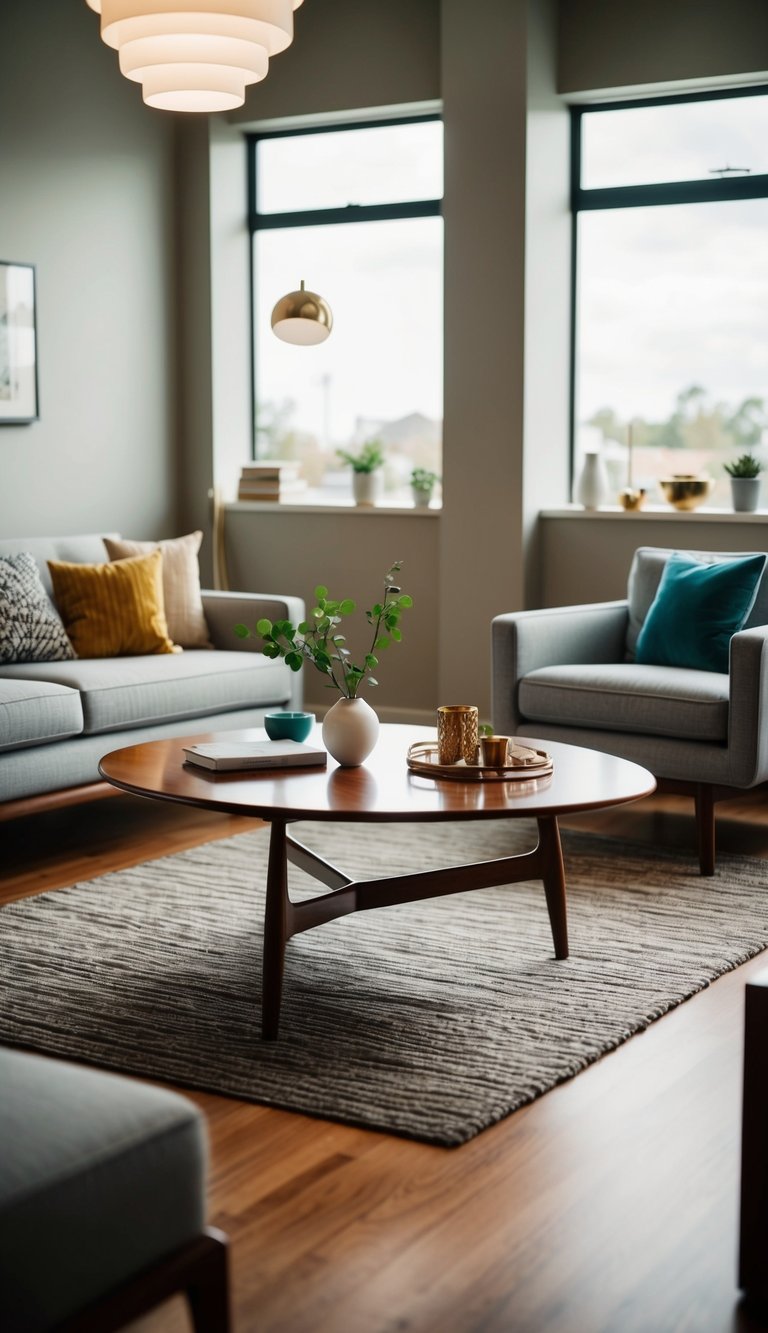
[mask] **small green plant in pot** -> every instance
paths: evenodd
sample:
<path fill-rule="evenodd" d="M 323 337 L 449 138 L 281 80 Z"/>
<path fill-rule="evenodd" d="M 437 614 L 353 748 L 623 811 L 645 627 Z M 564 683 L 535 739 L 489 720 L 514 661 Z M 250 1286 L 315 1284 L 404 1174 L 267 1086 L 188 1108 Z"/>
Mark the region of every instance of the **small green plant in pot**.
<path fill-rule="evenodd" d="M 427 469 L 416 467 L 411 472 L 410 482 L 414 505 L 418 507 L 429 507 L 434 487 L 441 480 L 437 473 Z"/>
<path fill-rule="evenodd" d="M 363 684 L 373 687 L 379 684 L 374 673 L 379 665 L 378 653 L 403 639 L 400 623 L 402 612 L 413 606 L 413 599 L 396 583 L 402 562 L 394 562 L 384 577 L 384 595 L 363 614 L 371 630 L 368 650 L 353 658 L 341 629 L 344 620 L 357 612 L 356 603 L 350 598 L 330 599 L 327 587 L 319 584 L 314 591 L 315 605 L 311 612 L 311 618 L 296 625 L 287 620 L 272 622 L 267 619 L 258 620 L 254 631 L 241 623 L 234 627 L 239 638 L 262 637 L 264 655 L 273 659 L 282 658 L 294 672 L 310 662 L 326 679 L 326 687 L 337 692 L 340 697 L 326 715 L 323 724 L 323 740 L 330 753 L 341 765 L 356 766 L 363 762 L 374 746 L 378 733 L 378 718 L 358 692 Z"/>
<path fill-rule="evenodd" d="M 372 439 L 364 443 L 358 453 L 343 449 L 337 449 L 338 456 L 353 468 L 353 493 L 356 503 L 363 506 L 374 506 L 380 487 L 381 469 L 385 461 L 383 449 L 380 440 Z"/>
<path fill-rule="evenodd" d="M 763 465 L 753 454 L 745 453 L 731 463 L 725 463 L 724 468 L 730 477 L 733 509 L 737 512 L 753 512 L 758 508 L 761 485 L 760 475 L 763 470 Z"/>

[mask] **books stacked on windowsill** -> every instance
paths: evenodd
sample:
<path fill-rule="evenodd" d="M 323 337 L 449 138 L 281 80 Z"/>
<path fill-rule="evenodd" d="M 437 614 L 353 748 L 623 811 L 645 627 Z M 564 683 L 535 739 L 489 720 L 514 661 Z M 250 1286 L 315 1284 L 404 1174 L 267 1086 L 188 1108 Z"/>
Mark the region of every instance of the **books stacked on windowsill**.
<path fill-rule="evenodd" d="M 298 497 L 306 488 L 306 482 L 299 475 L 300 466 L 297 462 L 269 461 L 250 463 L 242 467 L 238 490 L 238 501 L 278 502 Z"/>
<path fill-rule="evenodd" d="M 217 772 L 310 766 L 324 766 L 327 762 L 327 750 L 289 740 L 258 742 L 212 742 L 183 747 L 186 762 Z"/>

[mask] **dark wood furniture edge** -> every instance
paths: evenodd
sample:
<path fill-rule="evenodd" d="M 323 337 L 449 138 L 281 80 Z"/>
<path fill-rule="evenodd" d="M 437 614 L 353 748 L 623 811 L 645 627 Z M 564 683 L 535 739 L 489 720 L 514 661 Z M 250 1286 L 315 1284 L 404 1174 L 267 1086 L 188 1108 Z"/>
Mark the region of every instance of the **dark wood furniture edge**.
<path fill-rule="evenodd" d="M 701 876 L 712 876 L 715 872 L 716 851 L 715 844 L 715 806 L 717 802 L 741 798 L 746 791 L 762 789 L 768 790 L 768 784 L 757 784 L 755 788 L 743 788 L 681 780 L 657 778 L 657 789 L 660 794 L 676 794 L 693 797 L 694 802 L 696 826 L 697 850 Z"/>
<path fill-rule="evenodd" d="M 85 784 L 7 801 L 0 803 L 0 822 L 84 802 L 105 798 L 121 794 L 118 788 L 106 780 Z"/>
<path fill-rule="evenodd" d="M 157 1305 L 175 1295 L 184 1293 L 188 1300 L 195 1333 L 230 1333 L 230 1319 L 227 1235 L 213 1228 L 209 1228 L 152 1267 L 141 1272 L 110 1294 L 57 1326 L 60 1333 L 112 1333 L 145 1314 Z"/>
<path fill-rule="evenodd" d="M 288 819 L 272 819 L 267 879 L 263 950 L 262 1039 L 273 1042 L 278 1036 L 286 944 L 294 935 L 352 913 L 505 884 L 542 880 L 557 960 L 568 958 L 567 910 L 565 876 L 557 818 L 551 815 L 537 817 L 539 840 L 536 847 L 527 852 L 477 863 L 468 863 L 376 879 L 353 881 L 342 871 L 287 834 Z M 289 899 L 287 869 L 289 861 L 327 886 L 332 891 L 297 903 Z"/>
<path fill-rule="evenodd" d="M 749 1301 L 764 1305 L 768 1300 L 768 970 L 745 986 L 744 1055 L 741 1162 L 740 1232 L 738 1284 Z"/>

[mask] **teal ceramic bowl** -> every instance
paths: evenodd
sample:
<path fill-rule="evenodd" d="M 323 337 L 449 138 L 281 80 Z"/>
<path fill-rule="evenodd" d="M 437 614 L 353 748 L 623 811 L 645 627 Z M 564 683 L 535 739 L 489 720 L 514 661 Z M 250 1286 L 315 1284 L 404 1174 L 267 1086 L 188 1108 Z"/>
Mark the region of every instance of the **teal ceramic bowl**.
<path fill-rule="evenodd" d="M 264 727 L 271 740 L 289 739 L 299 742 L 305 742 L 312 730 L 315 720 L 315 715 L 311 713 L 286 711 L 282 712 L 266 714 L 264 718 Z"/>

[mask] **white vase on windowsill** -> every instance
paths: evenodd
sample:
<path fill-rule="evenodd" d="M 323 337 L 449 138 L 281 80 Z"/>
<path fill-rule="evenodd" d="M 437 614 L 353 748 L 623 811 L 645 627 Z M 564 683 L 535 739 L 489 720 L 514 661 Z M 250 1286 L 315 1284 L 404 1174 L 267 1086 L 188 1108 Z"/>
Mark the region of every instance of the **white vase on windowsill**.
<path fill-rule="evenodd" d="M 353 481 L 353 494 L 356 505 L 363 507 L 375 507 L 381 489 L 381 473 L 377 470 L 367 472 L 353 471 L 352 477 Z"/>
<path fill-rule="evenodd" d="M 595 510 L 607 501 L 608 493 L 608 479 L 600 453 L 592 451 L 585 454 L 582 469 L 576 486 L 575 499 L 587 510 Z"/>

